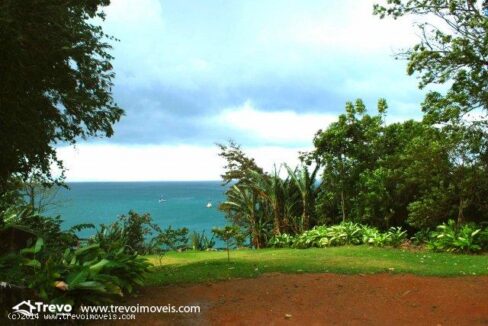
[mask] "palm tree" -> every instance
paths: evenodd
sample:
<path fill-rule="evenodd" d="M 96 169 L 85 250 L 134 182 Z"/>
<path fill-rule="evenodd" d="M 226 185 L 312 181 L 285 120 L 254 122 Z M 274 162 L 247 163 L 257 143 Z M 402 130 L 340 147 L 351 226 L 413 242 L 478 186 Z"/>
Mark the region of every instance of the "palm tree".
<path fill-rule="evenodd" d="M 306 166 L 302 166 L 293 170 L 287 165 L 285 164 L 288 173 L 292 180 L 295 184 L 299 191 L 302 203 L 302 217 L 303 229 L 306 230 L 310 228 L 310 223 L 311 215 L 313 208 L 313 203 L 316 191 L 315 182 L 316 175 L 320 166 L 317 165 L 311 174 Z"/>
<path fill-rule="evenodd" d="M 249 171 L 252 177 L 250 186 L 258 193 L 260 197 L 268 203 L 271 209 L 273 218 L 273 231 L 274 235 L 280 235 L 282 230 L 287 227 L 287 221 L 283 220 L 283 208 L 284 198 L 283 181 L 279 176 L 279 171 L 275 166 L 272 175 L 258 173 L 254 171 Z"/>
<path fill-rule="evenodd" d="M 244 187 L 239 187 L 234 184 L 227 193 L 228 199 L 221 204 L 221 209 L 225 211 L 234 211 L 237 219 L 242 221 L 247 225 L 251 240 L 253 246 L 258 249 L 263 246 L 262 239 L 263 237 L 261 233 L 261 219 L 257 210 L 258 201 L 257 200 L 256 195 L 252 189 Z"/>

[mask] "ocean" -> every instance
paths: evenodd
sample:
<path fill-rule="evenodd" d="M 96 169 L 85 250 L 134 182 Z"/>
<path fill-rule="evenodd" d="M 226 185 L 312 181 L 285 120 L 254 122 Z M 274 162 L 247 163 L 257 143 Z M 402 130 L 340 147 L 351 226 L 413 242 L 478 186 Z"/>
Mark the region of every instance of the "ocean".
<path fill-rule="evenodd" d="M 223 226 L 227 224 L 223 213 L 218 210 L 218 206 L 225 198 L 224 194 L 225 189 L 218 180 L 201 182 L 96 182 L 68 183 L 69 189 L 60 189 L 54 200 L 54 204 L 46 214 L 52 216 L 60 215 L 63 220 L 63 227 L 68 228 L 73 225 L 83 223 L 102 224 L 109 224 L 119 216 L 132 210 L 138 213 L 150 213 L 153 221 L 163 228 L 170 226 L 174 228 L 185 227 L 200 232 L 205 230 L 207 235 L 211 235 L 211 228 L 217 226 Z M 81 231 L 80 236 L 88 236 L 94 232 L 93 230 Z M 213 207 L 206 207 L 210 201 Z M 161 197 L 165 201 L 160 201 Z"/>

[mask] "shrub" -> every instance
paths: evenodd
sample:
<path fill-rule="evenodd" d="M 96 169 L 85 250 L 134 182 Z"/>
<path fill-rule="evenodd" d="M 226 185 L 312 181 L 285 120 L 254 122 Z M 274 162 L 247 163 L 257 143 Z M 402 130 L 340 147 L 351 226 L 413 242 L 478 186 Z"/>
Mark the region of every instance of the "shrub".
<path fill-rule="evenodd" d="M 317 226 L 294 237 L 287 234 L 273 237 L 267 245 L 274 247 L 291 247 L 298 248 L 323 247 L 349 245 L 355 245 L 366 244 L 376 246 L 399 246 L 406 238 L 406 231 L 399 227 L 395 228 L 391 228 L 386 232 L 382 233 L 378 229 L 352 222 L 344 222 L 340 224 L 329 226 Z"/>
<path fill-rule="evenodd" d="M 185 227 L 176 229 L 173 229 L 171 225 L 168 228 L 160 231 L 151 241 L 151 248 L 160 248 L 163 250 L 179 250 L 187 248 L 188 242 L 188 234 L 189 230 Z"/>
<path fill-rule="evenodd" d="M 238 226 L 226 226 L 222 228 L 216 227 L 212 229 L 213 234 L 219 239 L 225 242 L 228 259 L 230 262 L 230 247 L 238 247 L 243 244 L 245 238 Z"/>
<path fill-rule="evenodd" d="M 343 222 L 343 223 L 329 227 L 327 230 L 327 235 L 330 239 L 330 245 L 336 246 L 343 245 L 351 244 L 353 245 L 357 245 L 362 243 L 362 226 L 356 223 L 350 222 Z"/>
<path fill-rule="evenodd" d="M 411 237 L 413 244 L 417 245 L 421 245 L 426 243 L 429 241 L 430 237 L 431 230 L 429 229 L 425 229 L 425 228 L 416 232 L 413 237 Z"/>
<path fill-rule="evenodd" d="M 208 238 L 205 233 L 205 230 L 200 233 L 193 231 L 190 237 L 190 240 L 191 246 L 193 250 L 205 250 L 213 248 L 215 245 L 214 237 Z"/>
<path fill-rule="evenodd" d="M 407 231 L 402 229 L 401 227 L 392 227 L 386 232 L 387 240 L 387 245 L 394 246 L 392 247 L 397 247 L 401 245 L 406 239 L 407 235 Z"/>
<path fill-rule="evenodd" d="M 291 235 L 284 233 L 284 234 L 273 236 L 268 243 L 268 247 L 269 246 L 277 248 L 287 248 L 292 246 L 295 240 L 295 238 Z"/>
<path fill-rule="evenodd" d="M 31 208 L 27 207 L 22 209 L 12 210 L 5 212 L 0 217 L 4 219 L 5 223 L 3 230 L 10 228 L 12 228 L 32 234 L 34 239 L 39 238 L 45 239 L 44 245 L 51 254 L 59 254 L 63 253 L 57 249 L 61 248 L 72 247 L 78 244 L 79 239 L 75 233 L 85 229 L 90 228 L 94 228 L 94 224 L 78 224 L 65 231 L 61 230 L 61 225 L 63 222 L 59 216 L 55 217 L 46 217 L 34 212 Z M 0 248 L 3 248 L 5 239 L 1 239 Z"/>
<path fill-rule="evenodd" d="M 128 250 L 132 252 L 142 254 L 149 253 L 151 249 L 150 243 L 145 240 L 161 232 L 160 227 L 153 223 L 149 213 L 139 214 L 133 211 L 129 211 L 128 215 L 120 215 L 116 221 L 109 225 L 101 224 L 95 235 L 89 240 L 89 243 L 99 243 L 104 250 L 110 251 L 114 248 L 127 247 Z"/>
<path fill-rule="evenodd" d="M 42 239 L 38 238 L 35 244 L 31 247 L 21 250 L 18 256 L 20 263 L 20 270 L 17 270 L 17 279 L 8 280 L 13 284 L 25 286 L 34 290 L 38 296 L 46 302 L 57 303 L 66 303 L 72 305 L 110 303 L 116 298 L 133 292 L 135 287 L 143 285 L 144 278 L 149 269 L 150 264 L 136 253 L 130 252 L 124 247 L 112 252 L 107 252 L 101 248 L 99 244 L 86 245 L 76 249 L 67 248 L 60 257 L 49 255 L 42 252 L 47 250 Z"/>
<path fill-rule="evenodd" d="M 461 252 L 477 252 L 481 250 L 484 242 L 485 234 L 482 229 L 473 224 L 456 225 L 455 220 L 450 220 L 447 222 L 437 226 L 436 230 L 430 233 L 430 238 L 427 244 L 427 248 L 436 251 Z"/>
<path fill-rule="evenodd" d="M 327 237 L 327 228 L 324 226 L 317 226 L 313 228 L 304 232 L 300 235 L 296 236 L 293 245 L 294 248 L 299 248 L 320 247 L 324 247 L 328 245 L 329 240 Z"/>

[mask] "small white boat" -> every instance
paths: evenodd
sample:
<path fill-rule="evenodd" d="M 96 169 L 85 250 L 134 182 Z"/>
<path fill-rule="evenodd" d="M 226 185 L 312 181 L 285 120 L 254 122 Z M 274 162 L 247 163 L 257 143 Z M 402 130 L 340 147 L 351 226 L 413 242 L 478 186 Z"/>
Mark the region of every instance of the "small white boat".
<path fill-rule="evenodd" d="M 162 194 L 160 198 L 158 201 L 160 203 L 168 201 L 167 200 L 163 198 Z"/>
<path fill-rule="evenodd" d="M 212 206 L 212 205 L 211 201 L 209 201 L 206 206 L 207 208 L 211 208 Z"/>

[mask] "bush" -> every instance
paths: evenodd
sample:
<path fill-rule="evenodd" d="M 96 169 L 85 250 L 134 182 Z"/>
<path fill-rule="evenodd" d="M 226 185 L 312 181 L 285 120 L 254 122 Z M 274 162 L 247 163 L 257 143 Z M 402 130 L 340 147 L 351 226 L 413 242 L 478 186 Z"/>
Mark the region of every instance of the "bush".
<path fill-rule="evenodd" d="M 190 237 L 191 247 L 194 250 L 207 250 L 213 248 L 215 245 L 214 237 L 208 238 L 205 233 L 205 230 L 200 233 L 193 231 Z"/>
<path fill-rule="evenodd" d="M 431 229 L 425 229 L 425 228 L 416 232 L 412 238 L 411 236 L 411 239 L 414 245 L 422 245 L 428 242 L 430 238 Z"/>
<path fill-rule="evenodd" d="M 407 231 L 402 229 L 401 227 L 391 227 L 386 233 L 387 241 L 387 245 L 395 247 L 401 246 L 400 245 L 406 240 L 407 236 Z"/>
<path fill-rule="evenodd" d="M 329 226 L 317 226 L 294 237 L 287 234 L 273 237 L 267 245 L 274 247 L 290 247 L 299 248 L 322 247 L 349 245 L 355 245 L 366 244 L 376 246 L 399 246 L 406 238 L 406 231 L 399 227 L 395 228 L 391 228 L 386 232 L 382 233 L 376 228 L 363 225 L 351 222 L 344 222 L 340 224 Z"/>
<path fill-rule="evenodd" d="M 427 244 L 427 248 L 436 251 L 459 252 L 478 252 L 487 247 L 484 247 L 486 243 L 486 229 L 485 231 L 473 224 L 456 225 L 455 220 L 451 220 L 436 227 L 436 230 L 430 233 L 430 238 Z"/>
<path fill-rule="evenodd" d="M 132 293 L 137 286 L 142 286 L 145 275 L 149 270 L 150 264 L 135 253 L 129 252 L 124 246 L 112 252 L 105 251 L 97 243 L 86 245 L 76 249 L 68 248 L 59 256 L 49 254 L 42 238 L 38 238 L 33 246 L 22 250 L 16 255 L 9 255 L 8 261 L 18 261 L 18 266 L 8 279 L 1 279 L 9 283 L 33 289 L 39 298 L 46 302 L 71 304 L 72 305 L 109 303 L 118 297 Z"/>
<path fill-rule="evenodd" d="M 117 221 L 109 227 L 103 226 L 89 242 L 81 246 L 74 232 L 92 225 L 87 224 L 76 226 L 67 231 L 60 231 L 60 218 L 48 218 L 26 212 L 21 211 L 2 218 L 6 222 L 0 230 L 2 234 L 13 231 L 18 231 L 28 235 L 22 247 L 6 243 L 2 248 L 8 248 L 0 255 L 0 280 L 20 289 L 33 289 L 34 295 L 45 302 L 58 303 L 66 303 L 76 306 L 83 304 L 96 304 L 110 302 L 123 295 L 132 293 L 135 287 L 142 285 L 145 275 L 149 270 L 150 264 L 137 254 L 129 244 L 139 243 L 138 232 L 126 232 L 136 223 Z M 50 237 L 48 241 L 44 241 L 44 237 Z M 2 243 L 10 240 L 3 238 Z M 130 241 L 138 238 L 138 242 Z"/>
<path fill-rule="evenodd" d="M 188 228 L 182 227 L 184 228 L 173 229 L 171 225 L 167 229 L 161 230 L 158 233 L 151 241 L 150 247 L 154 249 L 171 250 L 177 250 L 186 249 L 188 245 Z"/>
<path fill-rule="evenodd" d="M 219 239 L 225 242 L 228 259 L 230 262 L 230 247 L 238 247 L 242 246 L 245 240 L 245 237 L 238 226 L 233 225 L 231 226 L 226 226 L 222 228 L 214 227 L 211 232 Z"/>
<path fill-rule="evenodd" d="M 268 245 L 269 246 L 277 248 L 284 248 L 291 247 L 296 239 L 291 235 L 285 233 L 277 236 L 274 236 L 269 240 Z"/>
<path fill-rule="evenodd" d="M 134 253 L 145 254 L 151 252 L 151 245 L 149 241 L 146 241 L 146 238 L 150 238 L 161 233 L 160 227 L 153 223 L 149 213 L 139 214 L 133 211 L 129 211 L 128 215 L 121 215 L 116 221 L 109 225 L 101 224 L 100 228 L 93 237 L 89 239 L 89 243 L 98 243 L 105 250 L 110 251 L 116 248 L 127 247 L 128 250 Z"/>
<path fill-rule="evenodd" d="M 40 238 L 45 239 L 44 246 L 47 247 L 49 252 L 54 254 L 56 253 L 60 254 L 63 252 L 58 250 L 60 248 L 72 247 L 78 245 L 79 239 L 75 233 L 88 228 L 94 228 L 94 224 L 78 224 L 65 231 L 61 230 L 61 225 L 63 222 L 59 216 L 55 217 L 46 217 L 34 212 L 31 208 L 27 207 L 22 209 L 12 210 L 5 212 L 0 217 L 5 222 L 4 226 L 0 230 L 14 229 L 32 234 L 32 239 Z M 0 248 L 4 248 L 6 244 L 4 243 L 5 239 L 0 239 Z"/>

